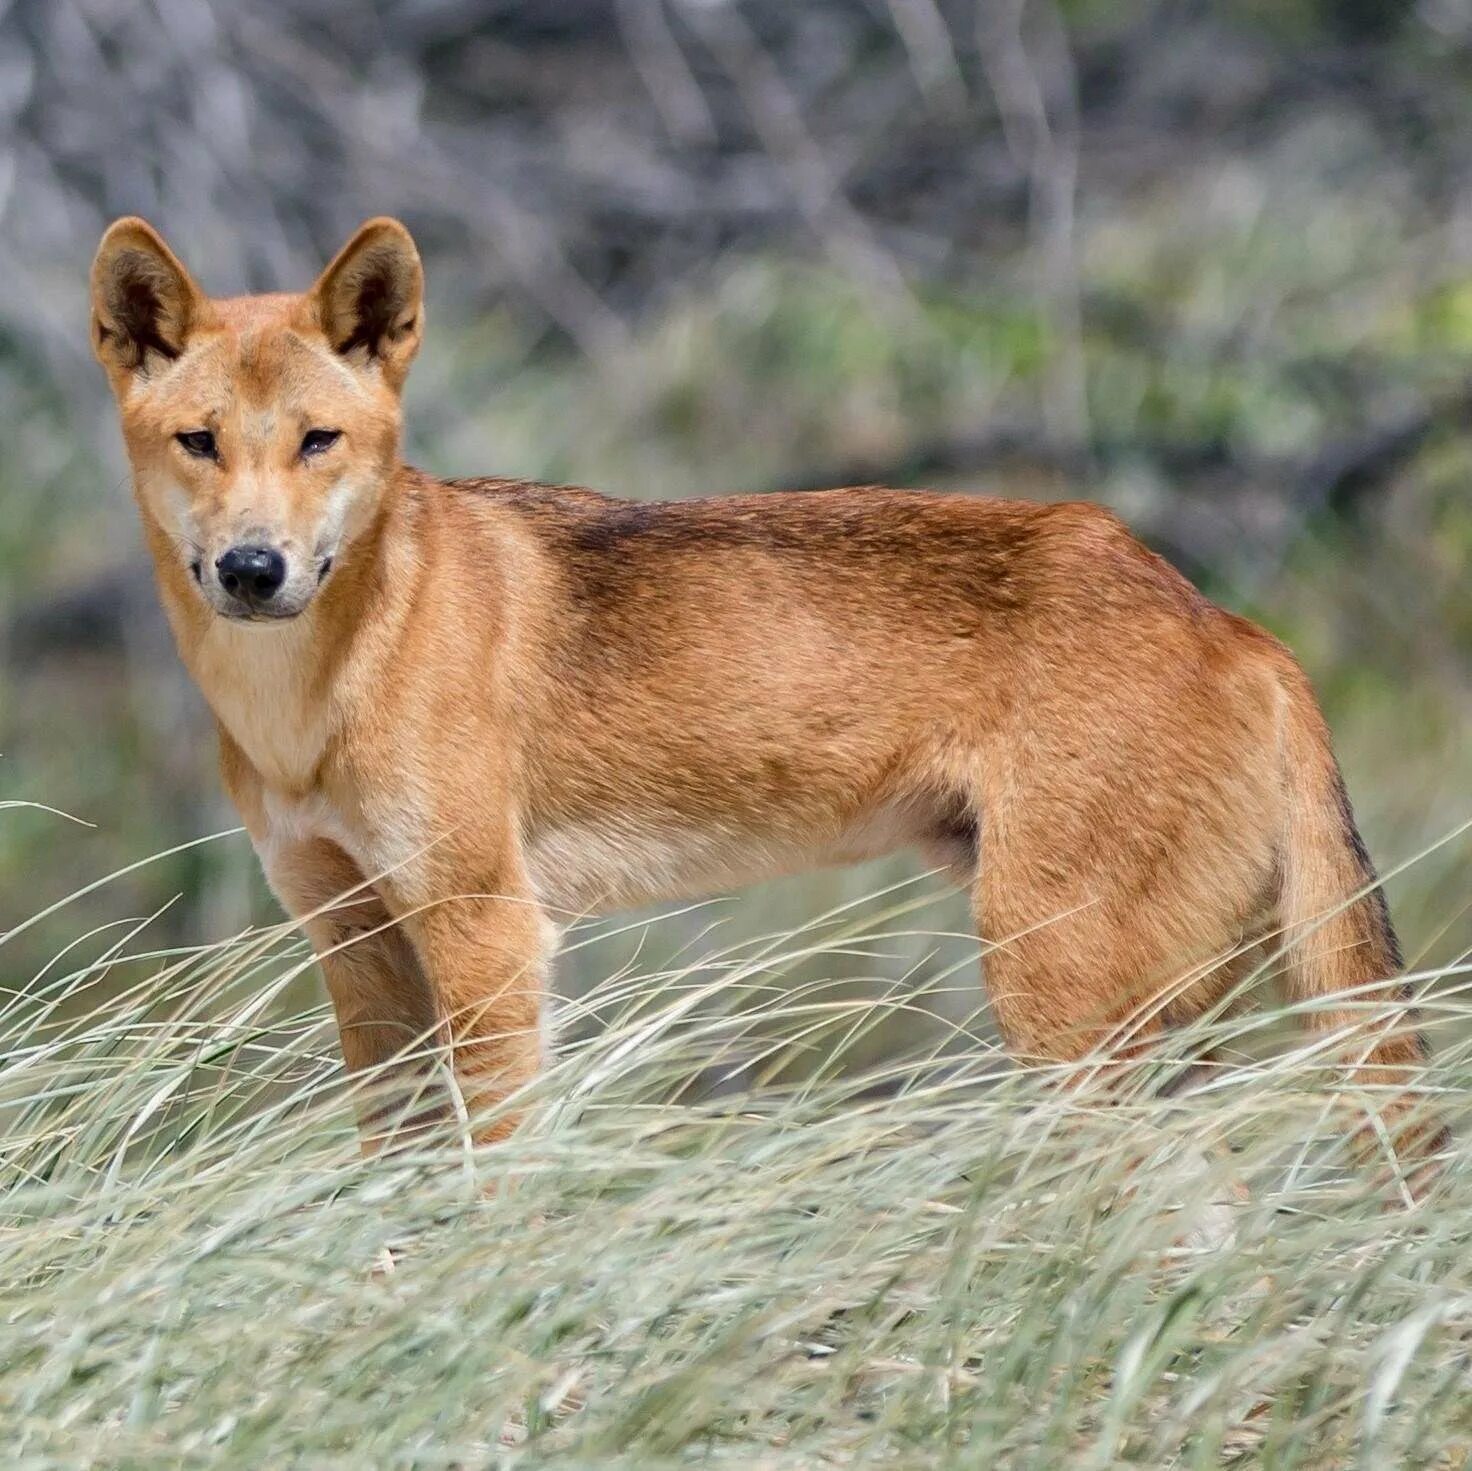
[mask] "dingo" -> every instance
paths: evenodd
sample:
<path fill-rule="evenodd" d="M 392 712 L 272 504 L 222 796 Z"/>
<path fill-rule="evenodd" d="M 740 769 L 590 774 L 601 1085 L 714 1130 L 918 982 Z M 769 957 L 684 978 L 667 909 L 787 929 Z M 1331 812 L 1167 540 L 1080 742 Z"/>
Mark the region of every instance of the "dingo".
<path fill-rule="evenodd" d="M 401 392 L 423 332 L 421 263 L 408 231 L 390 218 L 364 224 L 306 294 L 209 299 L 148 223 L 123 218 L 105 233 L 92 272 L 93 342 L 115 393 L 156 580 L 183 659 L 218 720 L 223 776 L 277 894 L 320 952 L 350 1070 L 382 1065 L 407 1045 L 438 1037 L 484 1140 L 511 1129 L 515 1110 L 486 1112 L 536 1073 L 553 921 L 913 846 L 971 890 L 998 1028 L 1016 1055 L 1067 1061 L 1196 1016 L 1253 964 L 1253 942 L 1285 935 L 1289 994 L 1404 1003 L 1396 942 L 1308 681 L 1283 647 L 1259 628 L 1211 604 L 1103 509 L 867 488 L 650 504 L 501 479 L 439 481 L 401 463 Z M 1422 1057 L 1405 1012 L 1353 1046 L 1372 1079 L 1400 1089 Z M 1352 1027 L 1348 1008 L 1318 1011 L 1317 1025 Z"/>

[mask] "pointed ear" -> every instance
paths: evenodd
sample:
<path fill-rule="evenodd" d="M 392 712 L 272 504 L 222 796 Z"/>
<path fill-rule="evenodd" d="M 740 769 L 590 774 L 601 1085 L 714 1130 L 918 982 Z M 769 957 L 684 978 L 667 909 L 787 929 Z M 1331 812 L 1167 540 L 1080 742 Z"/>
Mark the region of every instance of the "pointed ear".
<path fill-rule="evenodd" d="M 393 386 L 400 387 L 421 340 L 423 324 L 423 272 L 416 247 L 407 229 L 398 220 L 382 217 L 366 222 L 340 251 L 310 292 L 323 330 L 335 351 L 364 365 L 378 364 Z"/>
<path fill-rule="evenodd" d="M 157 232 L 142 219 L 130 217 L 114 221 L 102 238 L 91 272 L 92 334 L 95 353 L 106 369 L 128 373 L 146 372 L 150 356 L 168 360 L 177 358 L 206 298 Z"/>

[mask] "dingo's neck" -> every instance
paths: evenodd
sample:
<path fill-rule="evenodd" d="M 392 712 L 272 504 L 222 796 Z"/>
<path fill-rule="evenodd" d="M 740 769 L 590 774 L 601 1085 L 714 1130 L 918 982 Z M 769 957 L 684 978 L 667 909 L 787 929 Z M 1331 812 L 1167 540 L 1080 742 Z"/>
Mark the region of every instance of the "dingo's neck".
<path fill-rule="evenodd" d="M 333 702 L 316 607 L 283 626 L 238 624 L 213 616 L 186 659 L 215 716 L 270 787 L 295 793 L 309 787 L 320 765 L 333 724 Z"/>

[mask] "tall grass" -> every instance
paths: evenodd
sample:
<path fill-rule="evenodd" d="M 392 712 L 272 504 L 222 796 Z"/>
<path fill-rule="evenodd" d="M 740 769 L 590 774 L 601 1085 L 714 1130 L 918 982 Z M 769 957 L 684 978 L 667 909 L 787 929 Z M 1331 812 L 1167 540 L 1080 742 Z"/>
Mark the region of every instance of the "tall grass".
<path fill-rule="evenodd" d="M 889 1011 L 919 1004 L 904 986 L 856 997 L 847 980 L 879 969 L 896 936 L 913 938 L 920 900 L 900 889 L 876 908 L 836 910 L 802 931 L 703 949 L 662 970 L 629 965 L 562 1010 L 560 1039 L 523 1131 L 479 1155 L 452 1140 L 394 1160 L 360 1161 L 329 1015 L 301 982 L 310 960 L 288 929 L 258 929 L 205 949 L 150 953 L 146 924 L 121 926 L 96 958 L 55 967 L 0 1001 L 0 1430 L 7 1467 L 936 1466 L 1020 1467 L 1461 1465 L 1472 1451 L 1467 1342 L 1472 1330 L 1471 1191 L 1458 1142 L 1431 1196 L 1414 1209 L 1345 1149 L 1346 1124 L 1370 1101 L 1349 1084 L 1332 1100 L 1320 1051 L 1262 1046 L 1268 1015 L 1213 1020 L 1179 1052 L 1208 1043 L 1237 1058 L 1176 1098 L 1161 1096 L 1171 1057 L 1111 1075 L 1108 1093 L 1008 1064 L 978 1026 L 862 1067 L 864 1035 Z M 1470 1071 L 1462 967 L 1416 978 L 1439 1049 L 1423 1087 L 1457 1133 Z"/>

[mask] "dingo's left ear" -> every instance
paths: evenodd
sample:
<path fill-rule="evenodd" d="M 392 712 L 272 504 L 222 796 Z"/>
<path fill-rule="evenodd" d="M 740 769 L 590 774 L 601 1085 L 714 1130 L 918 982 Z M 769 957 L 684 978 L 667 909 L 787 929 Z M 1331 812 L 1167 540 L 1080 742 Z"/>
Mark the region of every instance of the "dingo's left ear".
<path fill-rule="evenodd" d="M 146 370 L 150 354 L 169 361 L 177 358 L 206 298 L 156 231 L 140 217 L 125 217 L 114 222 L 104 234 L 93 264 L 91 278 L 93 347 L 99 359 L 109 371 L 131 374 Z"/>
<path fill-rule="evenodd" d="M 310 293 L 327 338 L 338 353 L 381 365 L 384 375 L 395 388 L 401 385 L 422 338 L 423 273 L 417 250 L 407 229 L 399 221 L 381 216 L 364 224 L 330 263 Z"/>

